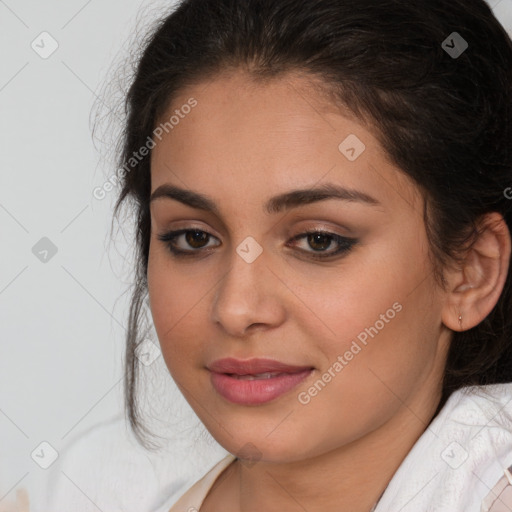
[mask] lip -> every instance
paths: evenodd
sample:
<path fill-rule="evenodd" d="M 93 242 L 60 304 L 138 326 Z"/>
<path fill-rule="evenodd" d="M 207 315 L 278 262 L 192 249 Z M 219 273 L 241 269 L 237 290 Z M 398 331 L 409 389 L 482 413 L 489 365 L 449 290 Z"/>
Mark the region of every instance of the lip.
<path fill-rule="evenodd" d="M 241 375 L 257 374 L 267 372 L 296 373 L 303 370 L 313 368 L 310 366 L 301 366 L 289 365 L 276 360 L 263 358 L 256 358 L 245 360 L 241 360 L 233 358 L 223 358 L 215 361 L 206 367 L 212 371 L 218 373 L 225 373 Z"/>
<path fill-rule="evenodd" d="M 214 388 L 222 397 L 231 402 L 242 405 L 258 405 L 272 401 L 294 388 L 311 374 L 314 368 L 310 366 L 302 366 L 290 365 L 272 359 L 258 358 L 246 360 L 240 360 L 232 358 L 226 358 L 215 361 L 207 366 L 211 373 L 211 381 Z M 276 373 L 276 376 L 258 376 L 257 374 Z M 257 376 L 251 380 L 244 376 Z"/>

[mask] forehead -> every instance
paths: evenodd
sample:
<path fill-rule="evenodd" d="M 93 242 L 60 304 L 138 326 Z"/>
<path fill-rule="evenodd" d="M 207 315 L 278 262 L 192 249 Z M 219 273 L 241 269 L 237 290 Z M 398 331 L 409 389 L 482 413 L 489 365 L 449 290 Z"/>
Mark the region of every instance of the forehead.
<path fill-rule="evenodd" d="M 243 136 L 256 137 L 261 141 L 279 143 L 285 138 L 292 143 L 307 138 L 334 135 L 334 141 L 341 133 L 335 134 L 339 129 L 339 121 L 342 116 L 346 123 L 344 128 L 363 131 L 362 123 L 350 110 L 334 100 L 317 78 L 302 74 L 288 74 L 281 77 L 265 80 L 256 80 L 246 72 L 238 70 L 230 70 L 221 73 L 207 80 L 185 88 L 173 100 L 160 120 L 160 124 L 165 123 L 193 97 L 198 104 L 187 117 L 187 121 L 171 129 L 176 139 L 186 138 L 192 131 L 197 137 L 206 136 L 202 143 L 218 144 L 221 140 L 232 145 L 248 141 Z M 332 117 L 337 117 L 338 123 L 333 124 Z M 227 135 L 233 135 L 233 139 L 227 139 Z M 281 133 L 284 137 L 275 137 Z"/>
<path fill-rule="evenodd" d="M 379 194 L 394 202 L 399 195 L 411 205 L 419 198 L 419 192 L 413 182 L 391 163 L 372 130 L 344 107 L 330 99 L 325 90 L 315 85 L 316 81 L 306 77 L 293 75 L 264 82 L 256 82 L 243 71 L 222 73 L 211 80 L 198 83 L 183 90 L 174 99 L 159 123 L 166 123 L 174 115 L 173 129 L 166 130 L 151 153 L 152 192 L 162 184 L 169 182 L 203 191 L 214 191 L 222 185 L 232 185 L 237 181 L 244 189 L 266 197 L 270 188 L 274 192 L 299 186 L 304 188 L 321 183 L 323 179 L 337 182 L 345 187 L 372 190 L 379 189 Z M 193 109 L 183 108 L 192 101 L 196 102 Z"/>

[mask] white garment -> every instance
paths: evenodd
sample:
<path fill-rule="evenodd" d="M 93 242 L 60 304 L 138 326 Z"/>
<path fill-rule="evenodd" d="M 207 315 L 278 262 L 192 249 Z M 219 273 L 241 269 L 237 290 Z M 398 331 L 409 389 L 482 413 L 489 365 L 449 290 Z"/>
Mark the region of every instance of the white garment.
<path fill-rule="evenodd" d="M 413 447 L 391 480 L 374 512 L 512 512 L 512 475 L 504 471 L 512 465 L 512 384 L 467 388 L 455 392 Z M 217 477 L 235 458 L 230 454 L 217 464 L 176 502 L 169 500 L 155 512 L 182 512 L 197 511 Z M 490 508 L 483 506 L 484 499 Z"/>
<path fill-rule="evenodd" d="M 148 451 L 138 444 L 122 414 L 97 425 L 71 440 L 52 467 L 48 470 L 45 496 L 37 496 L 37 501 L 31 496 L 30 512 L 137 512 L 149 512 L 170 499 L 174 501 L 201 476 L 205 467 L 214 463 L 228 452 L 216 443 L 212 445 L 203 439 L 199 442 L 192 438 L 191 429 L 185 427 L 178 437 L 170 432 L 171 439 L 165 450 L 156 453 Z M 200 453 L 193 451 L 199 446 Z"/>
<path fill-rule="evenodd" d="M 406 457 L 393 477 L 375 512 L 485 512 L 481 504 L 512 464 L 512 383 L 497 385 L 465 388 L 454 393 Z M 512 502 L 507 505 L 512 511 Z"/>
<path fill-rule="evenodd" d="M 512 383 L 460 390 L 453 394 L 445 406 L 416 443 L 395 474 L 374 512 L 488 512 L 481 509 L 481 503 L 504 475 L 504 470 L 512 464 Z M 193 452 L 194 441 L 187 438 L 175 439 L 166 451 L 158 454 L 148 452 L 137 444 L 122 417 L 95 427 L 75 440 L 60 456 L 52 470 L 53 476 L 48 487 L 49 501 L 41 508 L 31 505 L 30 512 L 97 512 L 98 508 L 105 512 L 168 512 L 172 505 L 211 467 L 225 457 L 227 452 L 217 444 L 202 453 Z M 491 512 L 511 512 L 511 503 L 506 507 Z M 215 477 L 203 492 L 203 499 Z"/>

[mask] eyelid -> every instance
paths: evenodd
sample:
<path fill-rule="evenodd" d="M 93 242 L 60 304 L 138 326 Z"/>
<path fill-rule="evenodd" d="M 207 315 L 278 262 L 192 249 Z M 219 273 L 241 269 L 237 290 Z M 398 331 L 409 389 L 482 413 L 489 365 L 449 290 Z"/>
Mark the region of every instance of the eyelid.
<path fill-rule="evenodd" d="M 339 247 L 335 250 L 319 251 L 300 249 L 296 251 L 313 260 L 319 260 L 340 259 L 352 249 L 359 241 L 358 239 L 345 236 L 321 227 L 315 227 L 301 230 L 294 236 L 287 236 L 287 245 L 298 240 L 305 239 L 310 235 L 325 235 L 330 239 L 329 246 L 334 242 Z M 217 237 L 206 230 L 191 226 L 187 226 L 182 228 L 168 231 L 156 237 L 164 243 L 171 254 L 176 258 L 199 258 L 212 252 L 212 246 L 207 246 L 193 249 L 181 249 L 176 247 L 174 243 L 176 239 L 189 232 L 199 232 L 205 234 L 209 239 Z"/>
<path fill-rule="evenodd" d="M 216 236 L 205 230 L 194 227 L 186 227 L 165 231 L 164 233 L 157 235 L 157 238 L 164 243 L 169 246 L 169 250 L 173 251 L 171 248 L 171 242 L 183 235 L 189 232 L 200 232 L 206 234 L 210 238 L 218 239 Z M 173 249 L 178 253 L 187 254 L 191 254 L 203 252 L 208 251 L 212 246 L 198 249 Z"/>
<path fill-rule="evenodd" d="M 320 251 L 311 251 L 299 249 L 300 252 L 314 259 L 322 260 L 327 260 L 330 258 L 342 257 L 344 254 L 349 252 L 355 245 L 359 243 L 358 239 L 352 237 L 348 237 L 328 230 L 320 229 L 310 229 L 306 230 L 303 230 L 298 234 L 292 237 L 290 241 L 294 242 L 297 240 L 307 240 L 308 235 L 313 234 L 325 235 L 331 239 L 331 241 L 338 245 L 338 249 L 324 252 Z"/>
<path fill-rule="evenodd" d="M 354 232 L 346 226 L 338 223 L 335 223 L 324 220 L 315 221 L 314 220 L 303 222 L 304 221 L 297 222 L 298 226 L 294 226 L 293 228 L 287 230 L 287 235 L 293 237 L 293 232 L 302 233 L 309 231 L 314 231 L 323 232 L 336 235 L 341 237 L 350 238 L 354 236 Z"/>

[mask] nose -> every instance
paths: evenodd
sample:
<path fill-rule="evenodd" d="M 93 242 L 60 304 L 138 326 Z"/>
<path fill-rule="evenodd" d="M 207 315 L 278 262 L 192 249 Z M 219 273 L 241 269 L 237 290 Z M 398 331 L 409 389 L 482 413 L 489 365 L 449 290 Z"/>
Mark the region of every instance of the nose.
<path fill-rule="evenodd" d="M 248 331 L 274 328 L 278 326 L 284 321 L 285 315 L 284 297 L 280 295 L 286 288 L 276 276 L 277 272 L 269 267 L 264 252 L 254 261 L 250 263 L 244 259 L 234 250 L 230 262 L 231 266 L 218 285 L 213 298 L 212 313 L 212 321 L 222 327 L 225 332 L 234 337 L 242 337 L 247 336 Z"/>

